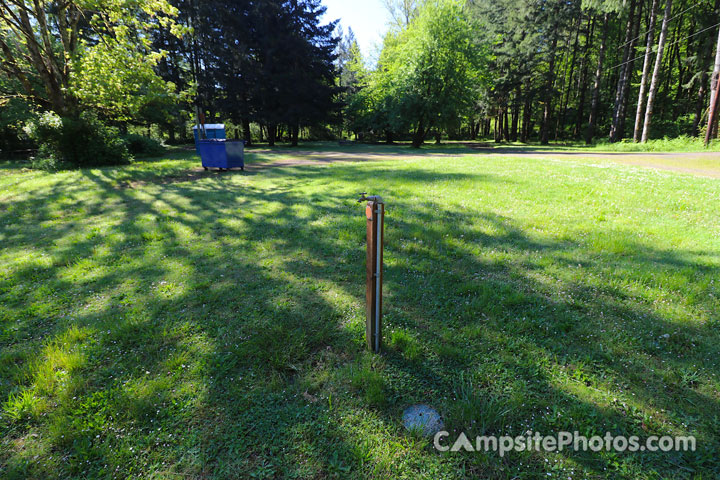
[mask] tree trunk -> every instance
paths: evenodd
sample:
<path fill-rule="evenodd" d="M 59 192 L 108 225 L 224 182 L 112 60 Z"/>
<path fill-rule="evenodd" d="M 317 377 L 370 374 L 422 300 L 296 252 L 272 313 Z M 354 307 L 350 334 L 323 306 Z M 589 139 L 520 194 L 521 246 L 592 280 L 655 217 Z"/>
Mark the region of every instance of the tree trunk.
<path fill-rule="evenodd" d="M 643 130 L 641 140 L 644 144 L 649 137 L 653 111 L 654 101 L 657 92 L 657 88 L 659 80 L 659 73 L 662 62 L 662 58 L 666 40 L 670 13 L 672 8 L 672 0 L 667 0 L 663 18 L 663 22 L 661 30 L 653 73 L 649 90 Z"/>
<path fill-rule="evenodd" d="M 582 65 L 581 74 L 578 80 L 579 84 L 578 86 L 579 90 L 577 97 L 577 110 L 575 126 L 573 132 L 573 138 L 578 139 L 582 128 L 582 124 L 584 116 L 585 101 L 587 90 L 587 83 L 589 59 L 588 58 L 590 45 L 591 45 L 595 27 L 595 19 L 592 17 L 592 21 L 589 25 L 583 53 L 581 61 Z"/>
<path fill-rule="evenodd" d="M 31 4 L 22 2 L 0 2 L 0 11 L 8 24 L 12 24 L 28 51 L 21 54 L 33 67 L 41 82 L 33 82 L 19 65 L 12 48 L 6 41 L 5 31 L 0 39 L 0 61 L 6 72 L 18 80 L 28 96 L 42 105 L 49 107 L 61 117 L 75 113 L 75 102 L 68 89 L 70 56 L 75 54 L 75 47 L 66 42 L 66 38 L 78 36 L 77 22 L 69 26 L 67 16 L 76 6 L 68 3 L 63 6 L 54 5 L 55 13 L 59 22 L 66 26 L 61 35 L 67 57 L 57 54 L 51 40 L 51 29 L 55 28 L 49 21 L 45 3 L 36 1 Z"/>
<path fill-rule="evenodd" d="M 618 129 L 618 139 L 620 140 L 624 138 L 625 134 L 625 127 L 629 101 L 632 78 L 635 71 L 634 65 L 636 54 L 635 56 L 636 42 L 641 36 L 640 31 L 644 2 L 641 0 L 640 1 L 636 17 L 637 19 L 634 27 L 633 38 L 630 46 L 631 58 L 628 60 L 626 72 L 625 71 L 626 77 L 624 83 L 619 116 Z"/>
<path fill-rule="evenodd" d="M 708 81 L 707 69 L 706 66 L 711 62 L 712 48 L 711 48 L 713 37 L 709 35 L 704 42 L 698 42 L 698 46 L 699 50 L 697 56 L 701 71 L 698 92 L 696 96 L 694 122 L 693 120 L 692 133 L 693 136 L 698 136 L 706 100 Z M 720 8 L 720 0 L 715 0 L 713 12 L 718 12 Z M 720 29 L 718 33 L 720 36 Z"/>
<path fill-rule="evenodd" d="M 520 86 L 518 85 L 516 88 L 514 100 L 512 106 L 513 110 L 512 113 L 511 142 L 516 142 L 518 138 L 518 128 L 519 116 L 520 112 L 519 105 L 521 94 Z"/>
<path fill-rule="evenodd" d="M 699 129 L 705 103 L 707 79 L 707 73 L 703 67 L 700 77 L 698 90 L 696 98 L 696 104 L 694 118 L 692 128 L 692 136 L 699 136 Z M 704 61 L 701 65 L 705 65 Z"/>
<path fill-rule="evenodd" d="M 613 118 L 609 136 L 610 142 L 616 142 L 622 138 L 621 123 L 621 117 L 623 116 L 622 107 L 624 100 L 625 85 L 629 80 L 629 76 L 631 68 L 629 61 L 633 52 L 632 46 L 634 42 L 633 38 L 635 14 L 636 0 L 631 0 L 626 29 L 623 58 L 616 90 Z"/>
<path fill-rule="evenodd" d="M 251 135 L 250 124 L 248 120 L 243 118 L 242 122 L 243 134 L 243 138 L 247 146 L 249 146 L 252 144 Z"/>
<path fill-rule="evenodd" d="M 393 134 L 391 130 L 387 129 L 386 131 L 385 129 L 385 143 L 389 145 L 393 144 Z"/>
<path fill-rule="evenodd" d="M 718 113 L 720 106 L 720 27 L 718 30 L 718 38 L 716 50 L 715 62 L 713 72 L 711 79 L 711 97 L 708 118 L 708 124 L 705 137 L 705 147 L 709 144 L 711 139 L 715 138 Z"/>
<path fill-rule="evenodd" d="M 645 94 L 647 83 L 647 79 L 650 68 L 652 47 L 654 43 L 654 31 L 656 20 L 656 15 L 658 0 L 653 0 L 650 15 L 646 44 L 646 49 L 644 57 L 642 75 L 639 90 L 633 138 L 634 142 L 639 142 L 641 138 L 641 123 L 643 119 L 644 110 Z"/>
<path fill-rule="evenodd" d="M 673 30 L 673 34 L 670 42 L 665 41 L 668 48 L 668 54 L 664 60 L 662 70 L 669 73 L 664 76 L 664 85 L 662 88 L 658 88 L 658 92 L 662 92 L 665 101 L 669 96 L 670 86 L 670 81 L 673 76 L 672 66 L 676 57 L 680 57 L 679 35 L 682 29 L 683 18 L 679 17 L 677 27 Z M 658 108 L 658 112 L 654 115 L 657 117 L 664 118 L 666 110 L 666 105 L 671 102 L 666 101 L 657 102 Z"/>
<path fill-rule="evenodd" d="M 683 82 L 684 82 L 686 73 L 690 73 L 690 67 L 686 65 L 685 58 L 688 56 L 690 48 L 690 42 L 688 42 L 686 46 L 684 54 L 681 54 L 679 46 L 678 47 L 678 53 L 676 57 L 676 61 L 678 70 L 678 78 L 675 99 L 672 103 L 673 106 L 672 111 L 672 119 L 678 118 L 681 114 L 681 109 L 684 107 L 682 99 L 683 94 L 685 93 L 686 87 Z M 689 31 L 692 32 L 696 30 L 695 26 L 695 22 L 694 20 L 690 22 Z M 689 77 L 693 77 L 691 73 Z"/>
<path fill-rule="evenodd" d="M 503 138 L 503 118 L 502 111 L 503 110 L 499 109 L 496 113 L 497 121 L 496 142 L 502 142 Z"/>
<path fill-rule="evenodd" d="M 509 125 L 508 108 L 506 107 L 502 110 L 504 110 L 504 134 L 505 140 L 509 142 L 510 140 Z"/>
<path fill-rule="evenodd" d="M 593 139 L 595 126 L 597 122 L 600 89 L 602 74 L 602 70 L 605 52 L 607 44 L 607 39 L 609 20 L 609 14 L 605 12 L 603 19 L 603 25 L 602 40 L 598 57 L 598 61 L 593 89 L 593 93 L 591 105 L 591 109 L 585 138 L 586 144 L 590 145 Z"/>
<path fill-rule="evenodd" d="M 523 109 L 523 124 L 521 132 L 521 142 L 525 143 L 529 138 L 531 133 L 530 129 L 530 125 L 532 112 L 532 100 L 530 96 L 526 93 L 526 97 Z M 530 80 L 528 80 L 529 85 Z"/>
<path fill-rule="evenodd" d="M 418 123 L 418 125 L 412 139 L 412 148 L 419 148 L 424 142 L 427 132 L 424 125 L 424 119 L 421 118 Z"/>
<path fill-rule="evenodd" d="M 570 63 L 570 69 L 568 78 L 566 91 L 564 95 L 564 102 L 561 97 L 561 113 L 558 117 L 558 122 L 556 128 L 556 140 L 559 136 L 559 134 L 565 127 L 565 122 L 573 83 L 573 79 L 579 43 L 580 34 L 582 22 L 582 14 L 578 19 L 578 20 Z M 590 27 L 590 19 L 588 19 L 588 31 Z"/>
<path fill-rule="evenodd" d="M 273 124 L 268 124 L 267 127 L 267 133 L 269 146 L 275 146 L 276 137 L 277 131 L 277 126 Z"/>
<path fill-rule="evenodd" d="M 541 144 L 546 145 L 549 143 L 549 135 L 551 111 L 551 105 L 553 94 L 554 75 L 556 51 L 558 38 L 558 25 L 555 25 L 555 29 L 551 46 L 551 51 L 548 70 L 545 96 L 544 103 L 543 120 L 541 130 Z"/>
<path fill-rule="evenodd" d="M 296 123 L 295 125 L 291 126 L 291 145 L 294 147 L 298 146 L 299 136 L 299 127 Z"/>

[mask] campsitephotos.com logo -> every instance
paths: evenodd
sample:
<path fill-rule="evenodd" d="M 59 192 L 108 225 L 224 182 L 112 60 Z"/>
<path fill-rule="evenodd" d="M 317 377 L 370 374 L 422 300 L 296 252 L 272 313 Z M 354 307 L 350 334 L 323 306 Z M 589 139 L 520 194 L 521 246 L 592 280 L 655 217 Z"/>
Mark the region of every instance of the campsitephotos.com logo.
<path fill-rule="evenodd" d="M 566 450 L 583 451 L 645 452 L 696 451 L 696 438 L 692 436 L 650 436 L 643 440 L 636 436 L 628 436 L 616 435 L 606 432 L 604 436 L 595 436 L 587 437 L 576 432 L 560 432 L 555 435 L 543 435 L 538 432 L 528 432 L 524 435 L 514 436 L 476 436 L 473 443 L 464 432 L 451 439 L 448 431 L 438 431 L 434 437 L 434 447 L 438 450 L 444 452 L 448 451 L 455 452 L 461 451 L 472 452 L 497 452 L 502 457 L 508 452 L 537 451 L 553 452 Z"/>

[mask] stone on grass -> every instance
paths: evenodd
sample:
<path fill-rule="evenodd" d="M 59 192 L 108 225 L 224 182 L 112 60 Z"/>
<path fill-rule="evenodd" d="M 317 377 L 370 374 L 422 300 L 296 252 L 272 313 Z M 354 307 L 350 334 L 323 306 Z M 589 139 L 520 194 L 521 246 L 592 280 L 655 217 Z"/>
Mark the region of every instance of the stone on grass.
<path fill-rule="evenodd" d="M 404 425 L 408 430 L 420 432 L 425 436 L 431 436 L 443 429 L 444 426 L 441 418 L 437 411 L 426 405 L 421 404 L 408 407 L 403 414 L 403 421 Z"/>

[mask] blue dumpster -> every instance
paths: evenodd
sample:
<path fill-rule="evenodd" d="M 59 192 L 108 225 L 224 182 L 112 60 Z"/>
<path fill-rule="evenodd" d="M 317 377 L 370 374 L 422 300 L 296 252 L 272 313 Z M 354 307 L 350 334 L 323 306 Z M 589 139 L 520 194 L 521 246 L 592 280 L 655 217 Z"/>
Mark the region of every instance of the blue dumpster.
<path fill-rule="evenodd" d="M 220 168 L 220 170 L 238 167 L 244 171 L 244 141 L 229 141 L 222 139 L 197 140 L 197 150 L 201 157 L 202 165 L 206 171 L 210 167 Z"/>
<path fill-rule="evenodd" d="M 225 127 L 224 124 L 204 124 L 205 136 L 206 139 L 225 139 L 226 137 Z M 194 138 L 196 145 L 201 138 L 201 134 L 197 125 L 193 127 Z"/>

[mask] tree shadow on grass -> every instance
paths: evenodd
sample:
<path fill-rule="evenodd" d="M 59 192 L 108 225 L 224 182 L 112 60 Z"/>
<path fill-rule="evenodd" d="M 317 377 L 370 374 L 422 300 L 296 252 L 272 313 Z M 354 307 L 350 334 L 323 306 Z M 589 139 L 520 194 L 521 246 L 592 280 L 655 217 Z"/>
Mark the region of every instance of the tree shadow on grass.
<path fill-rule="evenodd" d="M 546 458 L 559 459 L 585 476 L 689 476 L 688 471 L 717 473 L 717 391 L 717 333 L 705 323 L 685 325 L 638 293 L 632 282 L 655 289 L 646 274 L 662 273 L 694 296 L 678 306 L 694 319 L 718 310 L 705 279 L 712 275 L 713 252 L 673 252 L 624 241 L 625 256 L 594 249 L 576 240 L 537 239 L 509 218 L 486 211 L 453 210 L 418 196 L 418 186 L 466 179 L 478 184 L 505 180 L 494 177 L 345 165 L 334 169 L 276 169 L 268 175 L 275 183 L 249 184 L 252 175 L 214 176 L 194 182 L 146 185 L 136 191 L 116 188 L 115 170 L 85 171 L 83 184 L 49 187 L 14 207 L 19 214 L 6 239 L 12 249 L 30 248 L 40 237 L 51 259 L 32 258 L 4 276 L 0 283 L 6 327 L 2 339 L 2 399 L 29 396 L 28 404 L 7 402 L 4 410 L 21 414 L 0 424 L 5 441 L 0 461 L 10 476 L 105 476 L 135 472 L 202 477 L 289 477 L 429 475 L 503 477 L 521 472 L 530 477 L 551 471 Z M 587 435 L 609 431 L 630 434 L 694 433 L 701 452 L 662 455 L 565 452 L 560 455 L 441 455 L 403 432 L 398 418 L 407 405 L 423 402 L 438 406 L 451 429 L 503 434 L 578 430 Z M 353 196 L 368 184 L 393 193 L 386 224 L 386 352 L 373 359 L 363 351 L 364 217 Z M 377 402 L 352 380 L 352 369 L 377 371 L 385 397 Z M 66 222 L 61 216 L 41 238 L 35 226 L 56 217 L 58 202 L 78 207 Z M 317 184 L 329 174 L 341 184 L 322 186 L 303 196 L 297 189 Z M 36 296 L 31 291 L 38 283 L 47 288 Z M 54 298 L 46 308 L 41 300 L 49 295 Z"/>

